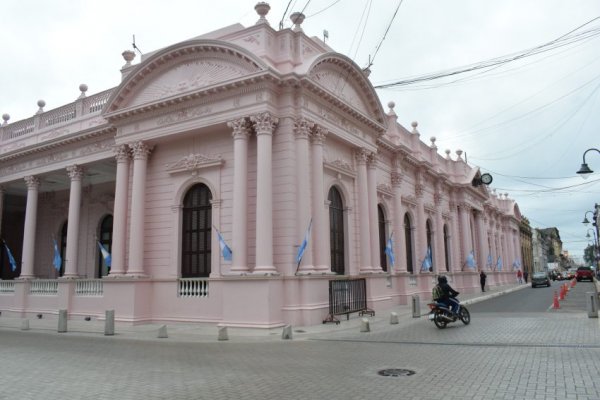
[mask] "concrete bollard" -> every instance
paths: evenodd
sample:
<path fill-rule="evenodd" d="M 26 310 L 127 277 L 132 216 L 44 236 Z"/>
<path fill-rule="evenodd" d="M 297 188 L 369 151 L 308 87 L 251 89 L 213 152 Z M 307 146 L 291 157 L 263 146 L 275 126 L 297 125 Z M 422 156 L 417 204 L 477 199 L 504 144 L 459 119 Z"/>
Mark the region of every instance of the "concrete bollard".
<path fill-rule="evenodd" d="M 167 326 L 165 325 L 163 325 L 159 328 L 157 337 L 160 338 L 168 338 L 167 330 Z"/>
<path fill-rule="evenodd" d="M 106 310 L 105 313 L 105 324 L 104 335 L 109 336 L 110 336 L 114 335 L 115 331 L 114 320 L 114 310 Z"/>
<path fill-rule="evenodd" d="M 287 325 L 283 328 L 282 335 L 282 339 L 287 340 L 293 339 L 292 338 L 292 327 L 291 325 Z"/>
<path fill-rule="evenodd" d="M 229 340 L 227 327 L 225 326 L 218 326 L 218 340 L 221 341 L 225 341 Z"/>
<path fill-rule="evenodd" d="M 393 324 L 398 324 L 399 322 L 398 314 L 395 312 L 391 312 L 390 317 L 390 324 L 395 325 Z"/>
<path fill-rule="evenodd" d="M 58 333 L 63 333 L 67 332 L 67 310 L 62 309 L 64 310 L 59 310 L 58 329 Z"/>
<path fill-rule="evenodd" d="M 597 294 L 594 292 L 586 292 L 587 304 L 587 309 L 588 317 L 591 318 L 598 318 Z"/>
<path fill-rule="evenodd" d="M 421 316 L 420 313 L 420 299 L 418 295 L 412 295 L 412 314 L 413 318 L 418 318 Z"/>
<path fill-rule="evenodd" d="M 21 322 L 21 330 L 23 331 L 30 330 L 29 319 L 23 319 Z"/>
<path fill-rule="evenodd" d="M 361 325 L 360 332 L 370 332 L 370 324 L 368 319 L 367 318 L 363 318 L 361 322 Z"/>

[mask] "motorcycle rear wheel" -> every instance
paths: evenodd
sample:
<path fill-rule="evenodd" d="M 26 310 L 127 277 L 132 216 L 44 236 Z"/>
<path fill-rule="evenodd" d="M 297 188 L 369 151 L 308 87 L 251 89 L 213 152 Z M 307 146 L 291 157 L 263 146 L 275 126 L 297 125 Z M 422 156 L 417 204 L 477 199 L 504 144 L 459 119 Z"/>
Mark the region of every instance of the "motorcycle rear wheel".
<path fill-rule="evenodd" d="M 464 324 L 467 325 L 470 323 L 470 314 L 468 310 L 464 307 L 461 307 L 461 308 L 459 312 L 459 317 Z"/>
<path fill-rule="evenodd" d="M 443 314 L 444 314 L 442 310 L 436 310 L 434 314 L 434 320 L 433 318 L 434 323 L 439 329 L 443 329 L 447 327 L 447 322 L 444 318 Z"/>

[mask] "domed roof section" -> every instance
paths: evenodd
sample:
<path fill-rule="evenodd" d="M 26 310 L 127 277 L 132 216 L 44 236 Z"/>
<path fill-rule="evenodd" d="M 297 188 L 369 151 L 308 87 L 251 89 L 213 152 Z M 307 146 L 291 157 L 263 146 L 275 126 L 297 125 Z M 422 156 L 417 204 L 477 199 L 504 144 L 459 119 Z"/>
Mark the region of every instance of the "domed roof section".
<path fill-rule="evenodd" d="M 387 127 L 387 119 L 381 104 L 375 90 L 365 74 L 350 58 L 339 53 L 329 52 L 316 57 L 305 71 L 299 71 L 299 73 L 305 73 L 311 81 L 323 88 L 342 101 L 382 125 Z"/>
<path fill-rule="evenodd" d="M 103 112 L 109 115 L 123 109 L 132 109 L 143 105 L 163 102 L 205 89 L 257 76 L 265 72 L 270 68 L 260 59 L 241 47 L 234 44 L 216 40 L 190 40 L 173 45 L 157 52 L 141 63 L 128 75 L 112 94 Z"/>

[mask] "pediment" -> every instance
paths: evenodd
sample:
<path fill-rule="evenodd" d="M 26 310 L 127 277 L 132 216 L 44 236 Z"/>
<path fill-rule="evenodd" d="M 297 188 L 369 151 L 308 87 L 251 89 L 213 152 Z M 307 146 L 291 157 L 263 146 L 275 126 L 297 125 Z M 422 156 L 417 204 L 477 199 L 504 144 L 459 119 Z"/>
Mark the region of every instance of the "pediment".
<path fill-rule="evenodd" d="M 316 84 L 325 89 L 341 101 L 352 107 L 373 120 L 381 124 L 385 124 L 384 111 L 374 90 L 371 84 L 361 70 L 350 60 L 336 54 L 335 56 L 329 55 L 325 55 L 313 64 L 308 75 L 311 80 Z"/>
<path fill-rule="evenodd" d="M 214 40 L 193 40 L 169 47 L 158 52 L 139 64 L 125 79 L 113 93 L 105 108 L 105 113 L 111 114 L 121 109 L 134 109 L 143 105 L 164 102 L 210 88 L 217 87 L 259 74 L 269 68 L 262 61 L 239 46 Z"/>

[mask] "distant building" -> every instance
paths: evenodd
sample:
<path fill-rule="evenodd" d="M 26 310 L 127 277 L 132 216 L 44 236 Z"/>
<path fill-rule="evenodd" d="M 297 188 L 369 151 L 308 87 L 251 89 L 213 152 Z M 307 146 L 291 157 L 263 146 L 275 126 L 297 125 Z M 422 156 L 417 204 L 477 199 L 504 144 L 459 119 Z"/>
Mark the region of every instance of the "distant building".
<path fill-rule="evenodd" d="M 547 270 L 548 266 L 548 243 L 543 236 L 539 229 L 536 228 L 532 230 L 532 243 L 533 265 L 533 271 L 543 271 Z"/>
<path fill-rule="evenodd" d="M 533 255 L 532 230 L 529 221 L 526 217 L 522 217 L 520 225 L 520 238 L 523 270 L 530 274 L 534 271 Z"/>
<path fill-rule="evenodd" d="M 547 258 L 547 262 L 552 263 L 560 263 L 562 251 L 562 243 L 558 229 L 554 227 L 549 228 L 539 229 L 542 239 L 545 243 L 546 252 Z"/>
<path fill-rule="evenodd" d="M 286 324 L 307 325 L 320 323 L 330 311 L 329 283 L 336 280 L 346 295 L 348 279 L 364 280 L 368 307 L 379 310 L 407 303 L 414 293 L 428 299 L 437 274 L 447 274 L 459 291 L 477 291 L 479 269 L 487 269 L 490 286 L 514 280 L 513 268 L 521 262 L 520 211 L 515 201 L 480 184 L 480 170 L 467 164 L 460 150 L 440 155 L 434 138 L 422 143 L 416 121 L 409 130 L 398 123 L 393 102 L 385 110 L 365 72 L 350 59 L 302 31 L 303 15 L 293 14 L 294 28 L 274 30 L 265 18 L 270 6 L 260 2 L 255 8 L 261 19 L 248 29 L 237 24 L 143 55 L 139 64 L 133 66 L 134 52 L 125 50 L 121 84 L 89 97 L 84 84 L 76 101 L 48 111 L 41 100 L 35 117 L 10 123 L 6 113 L 0 131 L 1 231 L 18 264 L 13 272 L 2 246 L 1 315 L 34 315 L 66 308 L 70 316 L 103 316 L 106 309 L 114 309 L 118 322 L 173 321 L 225 323 L 230 326 L 274 327 Z M 305 236 L 308 244 L 300 261 L 297 257 Z M 392 242 L 394 265 L 385 249 Z M 220 249 L 226 245 L 232 250 L 231 258 Z M 101 249 L 111 253 L 110 266 Z"/>

